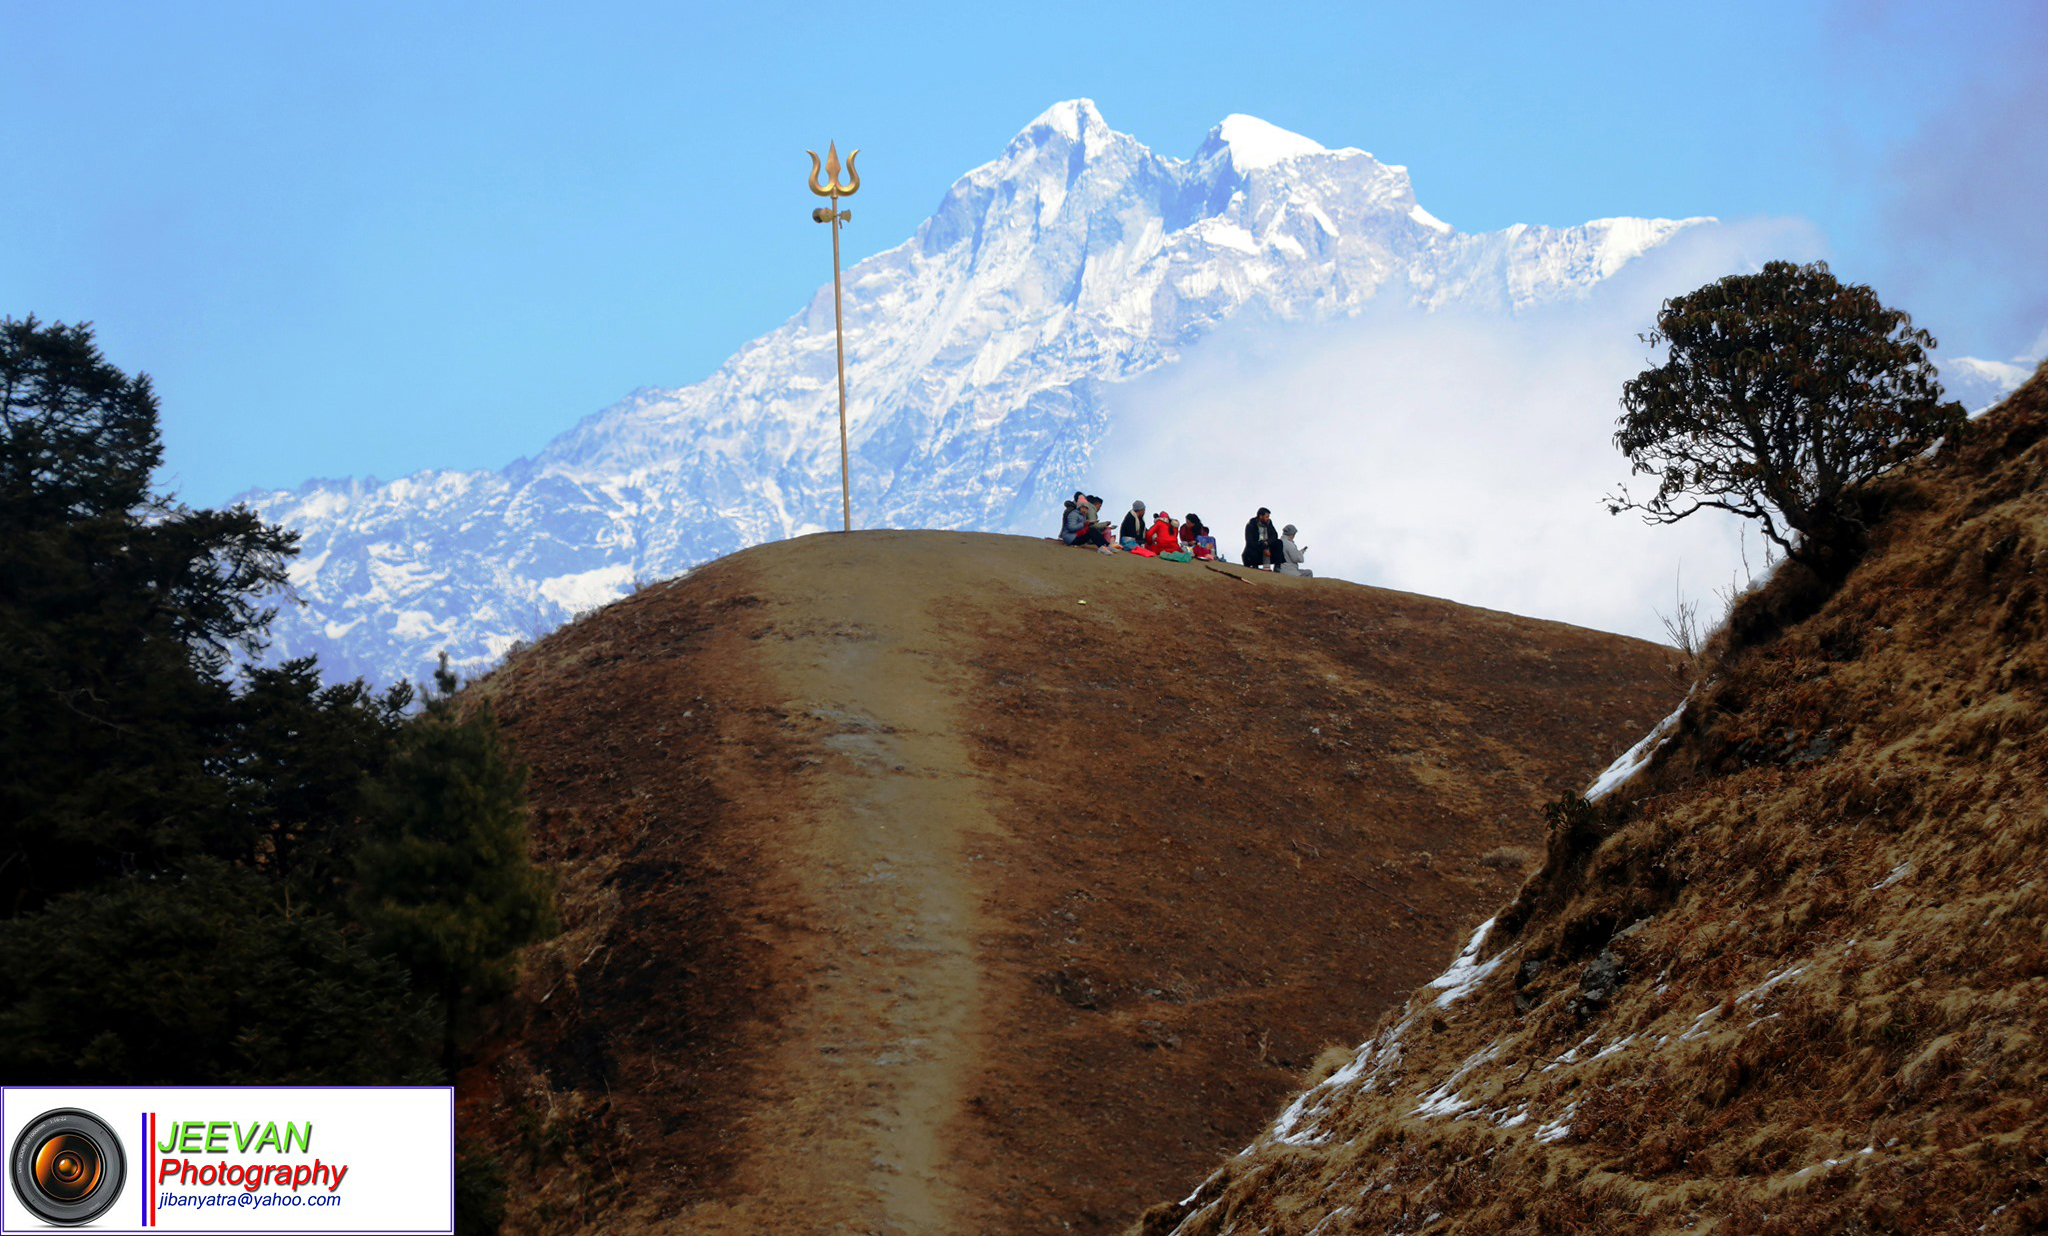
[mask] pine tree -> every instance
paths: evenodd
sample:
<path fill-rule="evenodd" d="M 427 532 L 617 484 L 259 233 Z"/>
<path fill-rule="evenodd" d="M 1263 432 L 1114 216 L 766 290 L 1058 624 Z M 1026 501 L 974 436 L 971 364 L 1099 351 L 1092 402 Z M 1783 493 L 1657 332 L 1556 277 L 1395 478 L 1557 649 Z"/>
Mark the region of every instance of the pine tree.
<path fill-rule="evenodd" d="M 514 950 L 556 930 L 551 883 L 528 859 L 524 773 L 507 756 L 487 705 L 465 717 L 456 709 L 445 654 L 436 680 L 441 692 L 428 698 L 423 714 L 407 727 L 385 777 L 372 787 L 369 810 L 377 825 L 355 855 L 355 911 L 377 951 L 395 957 L 409 969 L 417 987 L 438 997 L 448 1017 L 443 1057 L 452 1062 L 465 1037 L 474 1031 L 477 1008 L 510 988 Z"/>
<path fill-rule="evenodd" d="M 463 719 L 444 694 L 411 718 L 409 687 L 376 694 L 360 682 L 324 686 L 312 660 L 234 669 L 233 656 L 258 652 L 296 537 L 246 510 L 190 510 L 150 490 L 161 452 L 149 379 L 124 375 L 100 356 L 87 326 L 42 325 L 33 318 L 0 321 L 0 1074 L 18 1082 L 421 1081 L 453 1066 L 457 1028 L 508 981 L 513 951 L 553 924 L 548 886 L 526 859 L 522 786 L 486 713 Z"/>
<path fill-rule="evenodd" d="M 225 672 L 233 650 L 257 648 L 270 614 L 261 597 L 282 584 L 295 537 L 245 510 L 193 511 L 149 492 L 149 472 L 160 461 L 156 401 L 146 376 L 128 378 L 101 357 L 86 326 L 41 326 L 32 318 L 0 321 L 0 769 L 0 913 L 15 913 L 120 872 L 162 870 L 191 855 L 238 857 L 251 847 L 215 766 L 227 742 L 232 694 Z"/>
<path fill-rule="evenodd" d="M 38 912 L 0 923 L 0 1076 L 19 1082 L 163 1084 L 428 1083 L 440 1080 L 441 1017 L 432 1000 L 412 990 L 399 963 L 376 955 L 332 913 L 285 912 L 271 883 L 249 868 L 199 858 L 179 872 L 119 877 L 55 898 Z"/>
<path fill-rule="evenodd" d="M 323 685 L 313 657 L 250 669 L 232 708 L 232 743 L 224 767 L 234 786 L 235 810 L 248 821 L 243 830 L 253 841 L 248 860 L 282 886 L 285 904 L 340 906 L 346 898 L 351 853 L 365 831 L 365 791 L 395 755 L 414 690 L 404 682 L 379 695 L 359 681 Z"/>

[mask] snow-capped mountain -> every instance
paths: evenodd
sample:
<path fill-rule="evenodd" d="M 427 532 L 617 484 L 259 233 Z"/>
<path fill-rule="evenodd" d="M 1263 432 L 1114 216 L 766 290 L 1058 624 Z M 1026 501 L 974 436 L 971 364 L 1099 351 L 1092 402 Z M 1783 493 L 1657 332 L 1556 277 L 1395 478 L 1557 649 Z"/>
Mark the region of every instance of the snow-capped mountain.
<path fill-rule="evenodd" d="M 1406 170 L 1355 148 L 1331 149 L 1247 115 L 1228 116 L 1188 159 L 1163 156 L 1108 126 L 1090 101 L 1074 99 L 1037 116 L 995 159 L 960 178 L 909 240 L 845 272 L 846 340 L 855 525 L 1046 532 L 1086 472 L 1092 443 L 1109 424 L 1116 384 L 1171 363 L 1224 322 L 1308 323 L 1350 317 L 1381 298 L 1430 310 L 1453 306 L 1512 312 L 1580 295 L 1680 233 L 1715 221 L 1612 218 L 1566 228 L 1517 225 L 1494 233 L 1460 233 L 1418 205 Z M 840 525 L 840 495 L 832 301 L 829 284 L 784 325 L 746 345 L 705 380 L 677 389 L 643 389 L 574 426 L 536 456 L 494 472 L 427 471 L 398 481 L 319 481 L 241 499 L 304 536 L 292 579 L 303 606 L 287 606 L 274 628 L 273 658 L 318 653 L 330 676 L 423 677 L 440 649 L 473 670 L 573 614 L 742 546 Z"/>
<path fill-rule="evenodd" d="M 1945 395 L 1960 401 L 1971 414 L 1985 410 L 2019 387 L 2042 361 L 2041 356 L 2023 357 L 2008 362 L 1968 357 L 1950 358 L 1939 363 Z"/>

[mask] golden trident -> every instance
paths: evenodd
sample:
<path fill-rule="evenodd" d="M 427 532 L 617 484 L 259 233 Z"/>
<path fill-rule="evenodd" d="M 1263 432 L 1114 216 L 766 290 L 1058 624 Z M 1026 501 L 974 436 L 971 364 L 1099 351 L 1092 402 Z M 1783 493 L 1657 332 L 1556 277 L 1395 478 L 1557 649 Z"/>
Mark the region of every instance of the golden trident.
<path fill-rule="evenodd" d="M 858 147 L 847 156 L 846 169 L 851 178 L 850 183 L 841 184 L 839 180 L 840 165 L 834 142 L 829 145 L 823 167 L 828 179 L 824 184 L 819 180 L 820 162 L 814 150 L 807 151 L 813 161 L 808 185 L 814 194 L 832 199 L 831 205 L 817 208 L 812 213 L 813 221 L 832 223 L 835 324 L 838 371 L 844 529 L 851 532 L 851 519 L 843 324 L 841 301 L 840 248 L 839 233 L 840 224 L 851 219 L 851 212 L 838 210 L 838 199 L 856 193 L 860 186 L 860 176 L 854 165 Z"/>

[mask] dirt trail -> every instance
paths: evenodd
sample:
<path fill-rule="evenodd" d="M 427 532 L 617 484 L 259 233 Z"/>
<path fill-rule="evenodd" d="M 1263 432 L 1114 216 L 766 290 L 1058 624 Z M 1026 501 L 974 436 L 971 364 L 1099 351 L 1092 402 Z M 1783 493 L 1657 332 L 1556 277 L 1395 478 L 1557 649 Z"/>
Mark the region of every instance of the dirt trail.
<path fill-rule="evenodd" d="M 826 946 L 807 949 L 793 981 L 805 994 L 769 1067 L 793 1098 L 754 1123 L 753 1140 L 761 1146 L 804 1146 L 804 1154 L 769 1157 L 777 1193 L 829 1200 L 838 1211 L 814 1215 L 819 1231 L 936 1233 L 964 1230 L 959 1186 L 939 1131 L 957 1115 L 964 1077 L 978 1056 L 979 966 L 974 952 L 979 896 L 967 886 L 964 840 L 999 833 L 968 760 L 957 706 L 964 688 L 958 663 L 937 654 L 948 645 L 939 609 L 950 597 L 926 575 L 899 571 L 901 585 L 878 592 L 874 573 L 892 571 L 890 553 L 849 553 L 821 566 L 805 595 L 779 597 L 769 620 L 798 639 L 758 639 L 764 679 L 780 692 L 782 713 L 809 722 L 817 767 L 788 811 L 809 936 Z"/>

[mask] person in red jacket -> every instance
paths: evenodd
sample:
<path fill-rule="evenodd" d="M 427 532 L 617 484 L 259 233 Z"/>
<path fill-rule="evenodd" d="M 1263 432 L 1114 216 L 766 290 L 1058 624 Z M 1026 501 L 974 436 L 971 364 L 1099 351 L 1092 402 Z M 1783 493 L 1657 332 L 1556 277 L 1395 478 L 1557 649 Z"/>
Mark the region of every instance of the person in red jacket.
<path fill-rule="evenodd" d="M 1180 551 L 1181 546 L 1174 524 L 1169 514 L 1163 510 L 1158 513 L 1147 535 L 1146 544 L 1155 554 Z"/>

